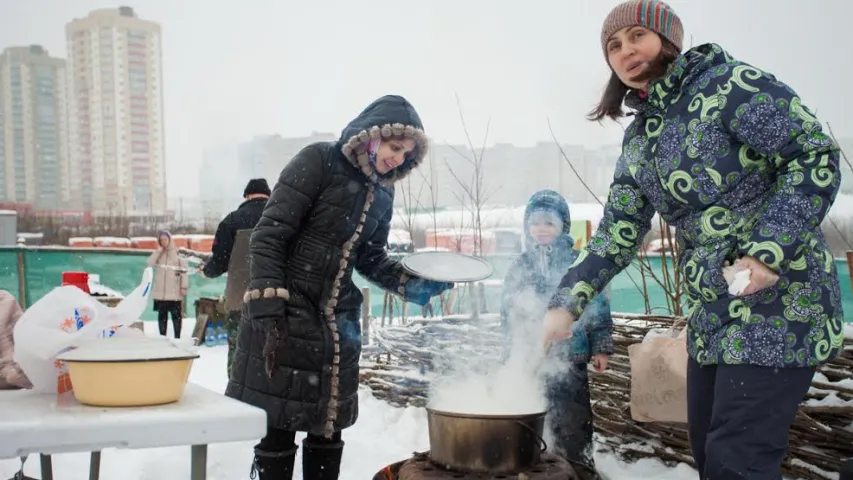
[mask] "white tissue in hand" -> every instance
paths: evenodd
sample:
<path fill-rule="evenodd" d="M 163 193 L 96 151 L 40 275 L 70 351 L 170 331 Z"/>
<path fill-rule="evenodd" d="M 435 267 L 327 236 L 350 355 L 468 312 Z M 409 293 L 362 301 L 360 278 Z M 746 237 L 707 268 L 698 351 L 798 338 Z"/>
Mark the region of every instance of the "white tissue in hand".
<path fill-rule="evenodd" d="M 747 268 L 739 268 L 734 266 L 723 267 L 723 274 L 729 286 L 728 293 L 734 296 L 740 295 L 749 284 L 751 279 L 751 269 Z"/>

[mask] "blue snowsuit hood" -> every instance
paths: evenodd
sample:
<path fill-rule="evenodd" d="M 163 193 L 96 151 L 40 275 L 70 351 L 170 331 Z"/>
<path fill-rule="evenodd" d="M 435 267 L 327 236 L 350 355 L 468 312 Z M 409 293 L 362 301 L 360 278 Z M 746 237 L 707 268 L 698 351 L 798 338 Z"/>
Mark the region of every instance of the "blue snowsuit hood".
<path fill-rule="evenodd" d="M 552 190 L 541 190 L 531 196 L 525 208 L 523 230 L 524 228 L 524 251 L 534 250 L 537 246 L 536 240 L 531 236 L 530 231 L 531 216 L 535 213 L 541 211 L 549 212 L 555 214 L 562 222 L 563 227 L 561 232 L 558 236 L 553 245 L 555 247 L 564 247 L 569 249 L 573 248 L 575 242 L 571 234 L 571 217 L 569 207 L 564 197 L 557 192 Z"/>
<path fill-rule="evenodd" d="M 525 209 L 524 224 L 525 251 L 514 261 L 505 278 L 501 306 L 501 320 L 506 336 L 511 335 L 512 324 L 541 321 L 549 298 L 556 290 L 561 278 L 578 257 L 579 251 L 574 249 L 575 242 L 571 235 L 571 217 L 569 207 L 562 195 L 552 190 L 542 190 L 531 196 Z M 604 295 L 598 295 L 593 303 L 593 308 L 588 308 L 578 321 L 579 325 L 567 347 L 569 360 L 576 363 L 586 363 L 595 353 L 612 353 L 612 322 L 609 303 Z M 529 232 L 530 219 L 533 214 L 540 211 L 552 212 L 563 221 L 562 231 L 550 245 L 539 245 Z"/>

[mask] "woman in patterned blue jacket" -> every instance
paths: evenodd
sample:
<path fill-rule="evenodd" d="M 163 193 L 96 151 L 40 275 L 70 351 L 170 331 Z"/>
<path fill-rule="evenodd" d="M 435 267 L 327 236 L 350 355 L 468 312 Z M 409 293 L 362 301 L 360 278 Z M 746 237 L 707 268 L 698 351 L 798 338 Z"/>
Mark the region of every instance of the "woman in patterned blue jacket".
<path fill-rule="evenodd" d="M 505 278 L 501 309 L 501 322 L 509 345 L 533 331 L 536 335 L 549 299 L 566 270 L 578 257 L 579 251 L 574 249 L 574 241 L 570 234 L 571 221 L 569 207 L 565 199 L 556 191 L 545 190 L 535 193 L 529 200 L 524 214 L 525 250 L 511 266 Z M 591 360 L 597 371 L 603 371 L 606 367 L 609 355 L 613 353 L 611 311 L 605 294 L 597 295 L 585 310 L 571 340 L 551 349 L 557 359 L 560 372 L 549 372 L 547 387 L 549 422 L 555 450 L 568 460 L 580 463 L 594 470 L 592 442 L 593 429 L 587 366 Z"/>
<path fill-rule="evenodd" d="M 837 270 L 820 226 L 840 186 L 839 148 L 822 130 L 820 122 L 792 88 L 760 69 L 736 59 L 717 44 L 704 44 L 680 54 L 684 28 L 668 4 L 655 0 L 630 0 L 615 7 L 602 26 L 601 45 L 613 74 L 592 120 L 623 117 L 623 101 L 635 114 L 626 131 L 603 219 L 590 243 L 564 277 L 548 307 L 543 342 L 565 336 L 590 299 L 632 261 L 656 211 L 677 230 L 680 268 L 689 300 L 687 397 L 690 445 L 702 479 L 781 478 L 780 467 L 787 452 L 789 427 L 818 367 L 840 353 L 843 337 L 843 318 Z M 730 264 L 752 271 L 748 287 L 731 293 L 721 269 Z"/>

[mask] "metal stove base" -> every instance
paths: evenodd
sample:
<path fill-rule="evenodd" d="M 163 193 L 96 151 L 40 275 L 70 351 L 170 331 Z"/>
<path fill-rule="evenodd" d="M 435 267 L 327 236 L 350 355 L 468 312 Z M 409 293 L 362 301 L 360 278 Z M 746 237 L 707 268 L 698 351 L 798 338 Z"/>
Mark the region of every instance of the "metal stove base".
<path fill-rule="evenodd" d="M 441 469 L 433 464 L 424 456 L 417 456 L 407 461 L 400 469 L 397 475 L 397 480 L 444 480 L 448 479 L 469 480 L 578 480 L 579 478 L 569 462 L 555 455 L 543 452 L 541 461 L 535 468 L 523 473 L 508 475 L 494 475 L 490 474 L 457 472 Z"/>

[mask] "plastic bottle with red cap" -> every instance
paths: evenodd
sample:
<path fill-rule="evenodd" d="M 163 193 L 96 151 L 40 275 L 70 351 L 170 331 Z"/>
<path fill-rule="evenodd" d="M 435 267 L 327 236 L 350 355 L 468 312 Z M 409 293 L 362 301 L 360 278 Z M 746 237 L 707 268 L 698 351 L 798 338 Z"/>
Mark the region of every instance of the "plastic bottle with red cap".
<path fill-rule="evenodd" d="M 88 294 L 92 294 L 89 288 L 89 274 L 86 272 L 62 272 L 62 286 L 76 286 Z"/>

